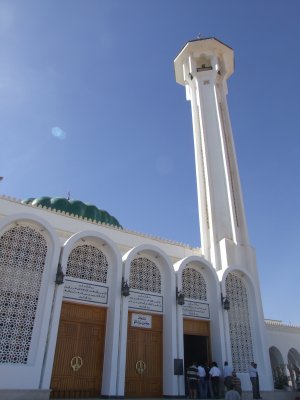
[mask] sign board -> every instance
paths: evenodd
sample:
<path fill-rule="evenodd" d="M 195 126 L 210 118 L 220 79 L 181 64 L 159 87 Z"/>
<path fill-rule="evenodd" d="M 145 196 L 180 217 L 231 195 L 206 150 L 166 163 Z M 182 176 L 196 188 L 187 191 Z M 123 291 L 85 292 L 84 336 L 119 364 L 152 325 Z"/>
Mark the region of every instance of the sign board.
<path fill-rule="evenodd" d="M 185 302 L 182 309 L 183 311 L 183 315 L 186 316 L 199 318 L 204 319 L 210 319 L 210 315 L 209 304 L 191 300 L 185 298 Z"/>
<path fill-rule="evenodd" d="M 131 326 L 134 327 L 150 329 L 152 328 L 152 316 L 150 315 L 137 314 L 133 313 L 132 315 L 131 322 Z"/>
<path fill-rule="evenodd" d="M 146 293 L 138 292 L 139 291 L 130 290 L 130 293 L 128 307 L 131 309 L 142 309 L 140 310 L 159 312 L 163 312 L 163 296 Z"/>
<path fill-rule="evenodd" d="M 71 299 L 83 301 L 90 303 L 103 304 L 107 304 L 108 300 L 108 288 L 98 284 L 82 282 L 77 280 L 73 279 L 66 278 L 65 280 L 63 297 L 67 299 Z"/>

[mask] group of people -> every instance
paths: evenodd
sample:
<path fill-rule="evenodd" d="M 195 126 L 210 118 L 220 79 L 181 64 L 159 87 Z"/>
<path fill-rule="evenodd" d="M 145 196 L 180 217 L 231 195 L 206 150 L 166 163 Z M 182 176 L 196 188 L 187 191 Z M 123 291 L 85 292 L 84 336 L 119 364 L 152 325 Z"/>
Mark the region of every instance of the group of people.
<path fill-rule="evenodd" d="M 220 395 L 220 389 L 221 371 L 216 362 L 213 362 L 210 367 L 206 364 L 200 364 L 193 362 L 191 366 L 187 370 L 187 379 L 189 394 L 190 399 L 201 398 L 205 399 L 208 398 L 213 398 L 218 399 Z M 237 376 L 234 370 L 225 361 L 223 374 L 224 378 L 224 384 L 227 389 L 228 393 L 232 386 L 238 394 L 242 394 L 241 385 L 241 381 Z M 235 398 L 228 397 L 229 400 L 235 400 Z"/>
<path fill-rule="evenodd" d="M 187 381 L 189 394 L 189 398 L 193 399 L 200 398 L 204 399 L 209 398 L 219 399 L 220 393 L 220 389 L 221 371 L 216 362 L 213 362 L 210 367 L 206 364 L 204 364 L 193 362 L 191 366 L 187 370 Z M 225 400 L 240 400 L 242 395 L 241 381 L 237 375 L 235 370 L 225 361 L 223 370 L 223 374 L 225 391 Z M 249 371 L 250 380 L 252 385 L 253 399 L 261 399 L 259 387 L 259 379 L 257 371 L 257 364 L 252 361 Z"/>

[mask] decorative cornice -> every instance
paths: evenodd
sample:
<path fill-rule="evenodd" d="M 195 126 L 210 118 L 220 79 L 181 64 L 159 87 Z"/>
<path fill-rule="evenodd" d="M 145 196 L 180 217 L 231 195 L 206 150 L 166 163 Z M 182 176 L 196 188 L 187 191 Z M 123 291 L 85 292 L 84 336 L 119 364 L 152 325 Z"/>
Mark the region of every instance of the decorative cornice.
<path fill-rule="evenodd" d="M 298 325 L 288 323 L 290 324 L 283 323 L 281 320 L 279 320 L 265 319 L 265 323 L 267 327 L 285 328 L 290 329 L 288 328 L 295 329 L 296 329 L 300 331 L 300 326 Z"/>
<path fill-rule="evenodd" d="M 154 240 L 164 243 L 185 248 L 191 250 L 199 252 L 201 255 L 201 248 L 195 248 L 187 244 L 166 239 L 158 237 L 153 235 L 141 233 L 136 231 L 129 230 L 123 227 L 119 227 L 102 222 L 98 222 L 89 218 L 74 215 L 63 211 L 52 209 L 48 207 L 39 205 L 39 206 L 28 204 L 23 204 L 21 199 L 17 199 L 13 197 L 5 195 L 0 195 L 0 199 L 16 203 L 25 207 L 29 207 L 37 209 L 41 209 L 48 212 L 60 215 L 77 220 L 82 221 L 96 225 L 104 226 L 104 227 L 118 231 Z"/>

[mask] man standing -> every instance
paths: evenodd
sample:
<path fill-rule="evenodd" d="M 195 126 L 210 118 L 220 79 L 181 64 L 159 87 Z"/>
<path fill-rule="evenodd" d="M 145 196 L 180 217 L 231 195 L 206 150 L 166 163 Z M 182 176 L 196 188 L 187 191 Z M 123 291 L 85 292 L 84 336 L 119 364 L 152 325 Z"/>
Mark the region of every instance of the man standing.
<path fill-rule="evenodd" d="M 198 366 L 199 390 L 199 398 L 201 398 L 206 399 L 207 395 L 207 390 L 205 382 L 206 374 L 206 372 L 204 368 L 200 363 Z"/>
<path fill-rule="evenodd" d="M 214 398 L 218 399 L 219 397 L 219 390 L 220 374 L 220 370 L 216 362 L 214 362 L 213 361 L 212 366 L 209 372 L 211 379 Z"/>
<path fill-rule="evenodd" d="M 255 362 L 251 362 L 251 364 L 249 370 L 249 374 L 252 386 L 253 398 L 254 399 L 261 399 L 259 388 L 259 378 L 257 370 L 257 365 Z"/>
<path fill-rule="evenodd" d="M 224 385 L 226 388 L 226 390 L 229 390 L 231 386 L 232 373 L 233 369 L 231 366 L 229 366 L 227 361 L 225 361 L 224 364 L 223 374 L 224 378 Z"/>
<path fill-rule="evenodd" d="M 197 397 L 198 376 L 198 369 L 196 363 L 197 362 L 193 362 L 191 366 L 187 369 L 187 376 L 189 392 L 189 398 L 192 399 L 196 399 Z"/>

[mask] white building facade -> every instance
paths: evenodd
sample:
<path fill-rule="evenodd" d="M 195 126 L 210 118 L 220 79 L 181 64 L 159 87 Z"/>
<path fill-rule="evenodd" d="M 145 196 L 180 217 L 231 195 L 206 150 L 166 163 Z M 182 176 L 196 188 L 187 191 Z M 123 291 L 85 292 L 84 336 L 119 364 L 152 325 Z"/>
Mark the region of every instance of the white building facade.
<path fill-rule="evenodd" d="M 251 360 L 258 363 L 261 391 L 273 392 L 274 388 L 297 389 L 300 372 L 300 328 L 264 320 L 254 249 L 249 242 L 241 189 L 227 104 L 227 80 L 233 71 L 233 50 L 214 38 L 189 41 L 175 59 L 176 82 L 185 86 L 187 98 L 191 102 L 193 123 L 200 226 L 202 245 L 201 249 L 128 231 L 104 211 L 95 218 L 81 204 L 63 199 L 32 199 L 26 203 L 4 196 L 0 198 L 0 269 L 1 273 L 0 360 L 0 398 L 11 399 L 23 398 L 34 399 L 86 397 L 185 397 L 185 368 L 194 360 L 208 364 L 215 360 L 221 367 L 226 360 L 238 371 L 244 391 L 250 390 L 248 371 Z"/>

